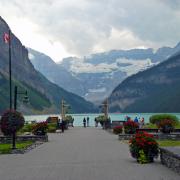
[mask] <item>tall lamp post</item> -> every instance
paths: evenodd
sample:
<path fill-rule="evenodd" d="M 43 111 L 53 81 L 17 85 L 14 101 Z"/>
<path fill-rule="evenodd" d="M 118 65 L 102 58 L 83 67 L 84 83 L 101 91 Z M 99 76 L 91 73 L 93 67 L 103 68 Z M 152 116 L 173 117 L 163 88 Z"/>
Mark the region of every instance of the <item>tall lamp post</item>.
<path fill-rule="evenodd" d="M 8 33 L 9 35 L 9 40 L 8 38 L 9 42 L 9 81 L 10 95 L 10 111 L 12 108 L 12 78 L 11 73 L 12 75 L 11 70 L 11 31 L 10 28 Z"/>
<path fill-rule="evenodd" d="M 16 85 L 14 88 L 14 108 L 16 111 L 17 107 L 17 95 L 19 94 L 20 95 L 24 95 L 23 102 L 27 103 L 28 101 L 29 103 L 29 99 L 27 95 L 27 90 L 25 91 L 18 91 L 18 87 Z"/>
<path fill-rule="evenodd" d="M 65 116 L 66 112 L 67 109 L 65 108 L 69 108 L 71 107 L 67 104 L 66 103 L 62 98 L 61 105 L 61 116 L 63 120 L 65 120 Z"/>
<path fill-rule="evenodd" d="M 66 103 L 62 98 L 61 105 L 61 116 L 63 121 L 65 121 L 65 115 L 67 112 L 67 110 L 71 107 L 67 104 Z M 65 127 L 67 130 L 68 126 L 67 121 L 66 120 Z"/>
<path fill-rule="evenodd" d="M 11 70 L 11 31 L 9 28 L 8 32 L 5 32 L 3 36 L 3 39 L 6 44 L 8 44 L 8 54 L 9 56 L 8 55 L 9 61 L 9 108 L 11 111 L 12 107 L 12 80 L 11 73 L 12 75 Z"/>
<path fill-rule="evenodd" d="M 101 105 L 100 107 L 102 107 L 102 111 L 104 114 L 105 120 L 104 125 L 104 129 L 107 127 L 105 126 L 109 124 L 106 123 L 110 123 L 108 121 L 108 107 L 109 109 L 108 101 L 108 97 Z"/>
<path fill-rule="evenodd" d="M 27 103 L 29 100 L 28 96 L 27 95 L 27 91 L 18 91 L 18 87 L 16 85 L 14 88 L 14 110 L 18 109 L 17 108 L 17 97 L 18 93 L 20 95 L 25 95 L 23 101 L 23 102 Z M 16 132 L 13 132 L 12 147 L 12 149 L 16 149 Z"/>

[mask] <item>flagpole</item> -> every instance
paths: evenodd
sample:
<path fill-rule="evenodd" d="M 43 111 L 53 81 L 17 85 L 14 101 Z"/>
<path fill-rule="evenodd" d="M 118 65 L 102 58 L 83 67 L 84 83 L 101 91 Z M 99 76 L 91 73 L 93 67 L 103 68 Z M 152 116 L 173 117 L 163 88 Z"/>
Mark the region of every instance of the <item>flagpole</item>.
<path fill-rule="evenodd" d="M 11 73 L 12 75 L 11 70 L 11 31 L 9 28 L 9 89 L 10 93 L 9 91 L 10 95 L 9 93 L 10 97 L 9 101 L 10 105 L 9 103 L 10 107 L 10 111 L 12 108 L 12 80 Z"/>

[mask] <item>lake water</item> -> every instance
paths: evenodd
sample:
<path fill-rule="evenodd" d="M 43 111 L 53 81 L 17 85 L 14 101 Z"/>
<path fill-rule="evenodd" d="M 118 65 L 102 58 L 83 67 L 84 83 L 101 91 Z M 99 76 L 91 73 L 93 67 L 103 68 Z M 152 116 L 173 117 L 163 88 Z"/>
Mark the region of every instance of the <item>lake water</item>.
<path fill-rule="evenodd" d="M 127 115 L 133 119 L 136 117 L 140 118 L 144 117 L 146 123 L 150 121 L 149 120 L 150 116 L 154 115 L 155 113 L 109 113 L 109 115 L 112 121 L 115 120 L 124 120 Z M 94 126 L 94 121 L 95 117 L 96 117 L 102 114 L 69 114 L 73 116 L 74 120 L 74 126 L 82 126 L 83 123 L 82 123 L 84 116 L 85 118 L 89 117 L 90 118 L 89 122 L 90 126 Z M 50 116 L 56 116 L 60 117 L 61 116 L 57 114 L 53 114 L 51 115 L 37 115 L 25 116 L 25 120 L 28 121 L 38 121 L 36 122 L 44 121 Z M 167 114 L 171 114 L 176 115 L 180 120 L 180 113 L 169 113 Z M 160 114 L 161 113 L 156 113 L 158 114 Z"/>

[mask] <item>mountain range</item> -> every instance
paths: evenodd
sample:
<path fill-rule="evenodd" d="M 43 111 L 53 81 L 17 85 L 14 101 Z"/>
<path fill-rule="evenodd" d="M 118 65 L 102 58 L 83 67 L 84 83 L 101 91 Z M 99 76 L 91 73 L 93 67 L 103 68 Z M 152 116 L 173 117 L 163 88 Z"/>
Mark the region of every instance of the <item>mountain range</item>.
<path fill-rule="evenodd" d="M 180 50 L 180 44 L 176 44 L 178 45 L 173 48 L 169 47 L 163 47 L 156 50 L 150 48 L 148 49 L 142 49 L 120 50 L 113 50 L 108 52 L 93 54 L 80 58 L 75 57 L 71 57 L 65 58 L 59 63 L 55 63 L 51 58 L 44 54 L 31 49 L 29 49 L 29 56 L 31 61 L 35 68 L 39 71 L 45 76 L 52 82 L 57 84 L 65 89 L 78 95 L 95 104 L 101 103 L 104 99 L 110 95 L 114 88 L 120 84 L 123 80 L 132 75 L 149 68 L 165 60 L 172 55 Z"/>
<path fill-rule="evenodd" d="M 110 111 L 113 112 L 134 112 L 138 113 L 139 112 L 143 113 L 150 112 L 180 112 L 180 105 L 179 107 L 180 101 L 180 50 L 170 57 L 165 61 L 153 67 L 142 72 L 136 74 L 129 77 L 114 89 L 112 93 L 109 97 Z"/>
<path fill-rule="evenodd" d="M 22 44 L 18 38 L 12 33 L 11 38 L 12 69 L 12 73 L 13 89 L 14 85 L 18 85 L 18 89 L 22 91 L 27 89 L 30 102 L 26 105 L 19 102 L 21 97 L 18 98 L 18 105 L 19 103 L 18 109 L 28 114 L 49 113 L 60 113 L 60 103 L 63 98 L 71 107 L 71 112 L 81 113 L 84 112 L 94 112 L 95 109 L 92 103 L 88 102 L 81 97 L 72 93 L 68 92 L 62 88 L 55 84 L 51 82 L 44 76 L 36 70 L 30 61 L 28 55 L 28 51 Z M 8 83 L 9 79 L 9 72 L 8 70 L 9 66 L 8 61 L 9 63 L 8 52 L 8 44 L 5 43 L 2 38 L 0 40 L 0 93 L 1 91 L 0 98 L 0 113 L 9 107 L 9 88 Z M 0 36 L 3 37 L 4 33 L 9 31 L 9 27 L 7 23 L 0 17 Z"/>

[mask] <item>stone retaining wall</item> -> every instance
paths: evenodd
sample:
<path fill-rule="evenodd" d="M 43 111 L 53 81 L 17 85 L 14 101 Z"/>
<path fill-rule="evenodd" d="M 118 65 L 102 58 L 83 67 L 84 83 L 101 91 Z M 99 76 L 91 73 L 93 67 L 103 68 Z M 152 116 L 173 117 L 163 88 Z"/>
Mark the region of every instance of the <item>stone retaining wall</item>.
<path fill-rule="evenodd" d="M 47 142 L 48 140 L 48 136 L 47 135 L 43 136 L 31 135 L 23 135 L 21 136 L 17 136 L 16 139 L 18 141 L 38 141 Z M 0 136 L 0 143 L 7 143 L 12 142 L 12 137 L 6 136 Z"/>
<path fill-rule="evenodd" d="M 167 147 L 165 148 L 160 148 L 160 153 L 161 163 L 169 168 L 170 168 L 176 172 L 180 174 L 180 147 Z"/>
<path fill-rule="evenodd" d="M 149 134 L 153 134 L 155 138 L 162 140 L 164 139 L 169 140 L 167 139 L 172 140 L 180 140 L 180 133 L 173 133 L 169 134 L 159 133 L 151 133 Z M 119 140 L 128 140 L 133 137 L 133 134 L 119 134 Z"/>

